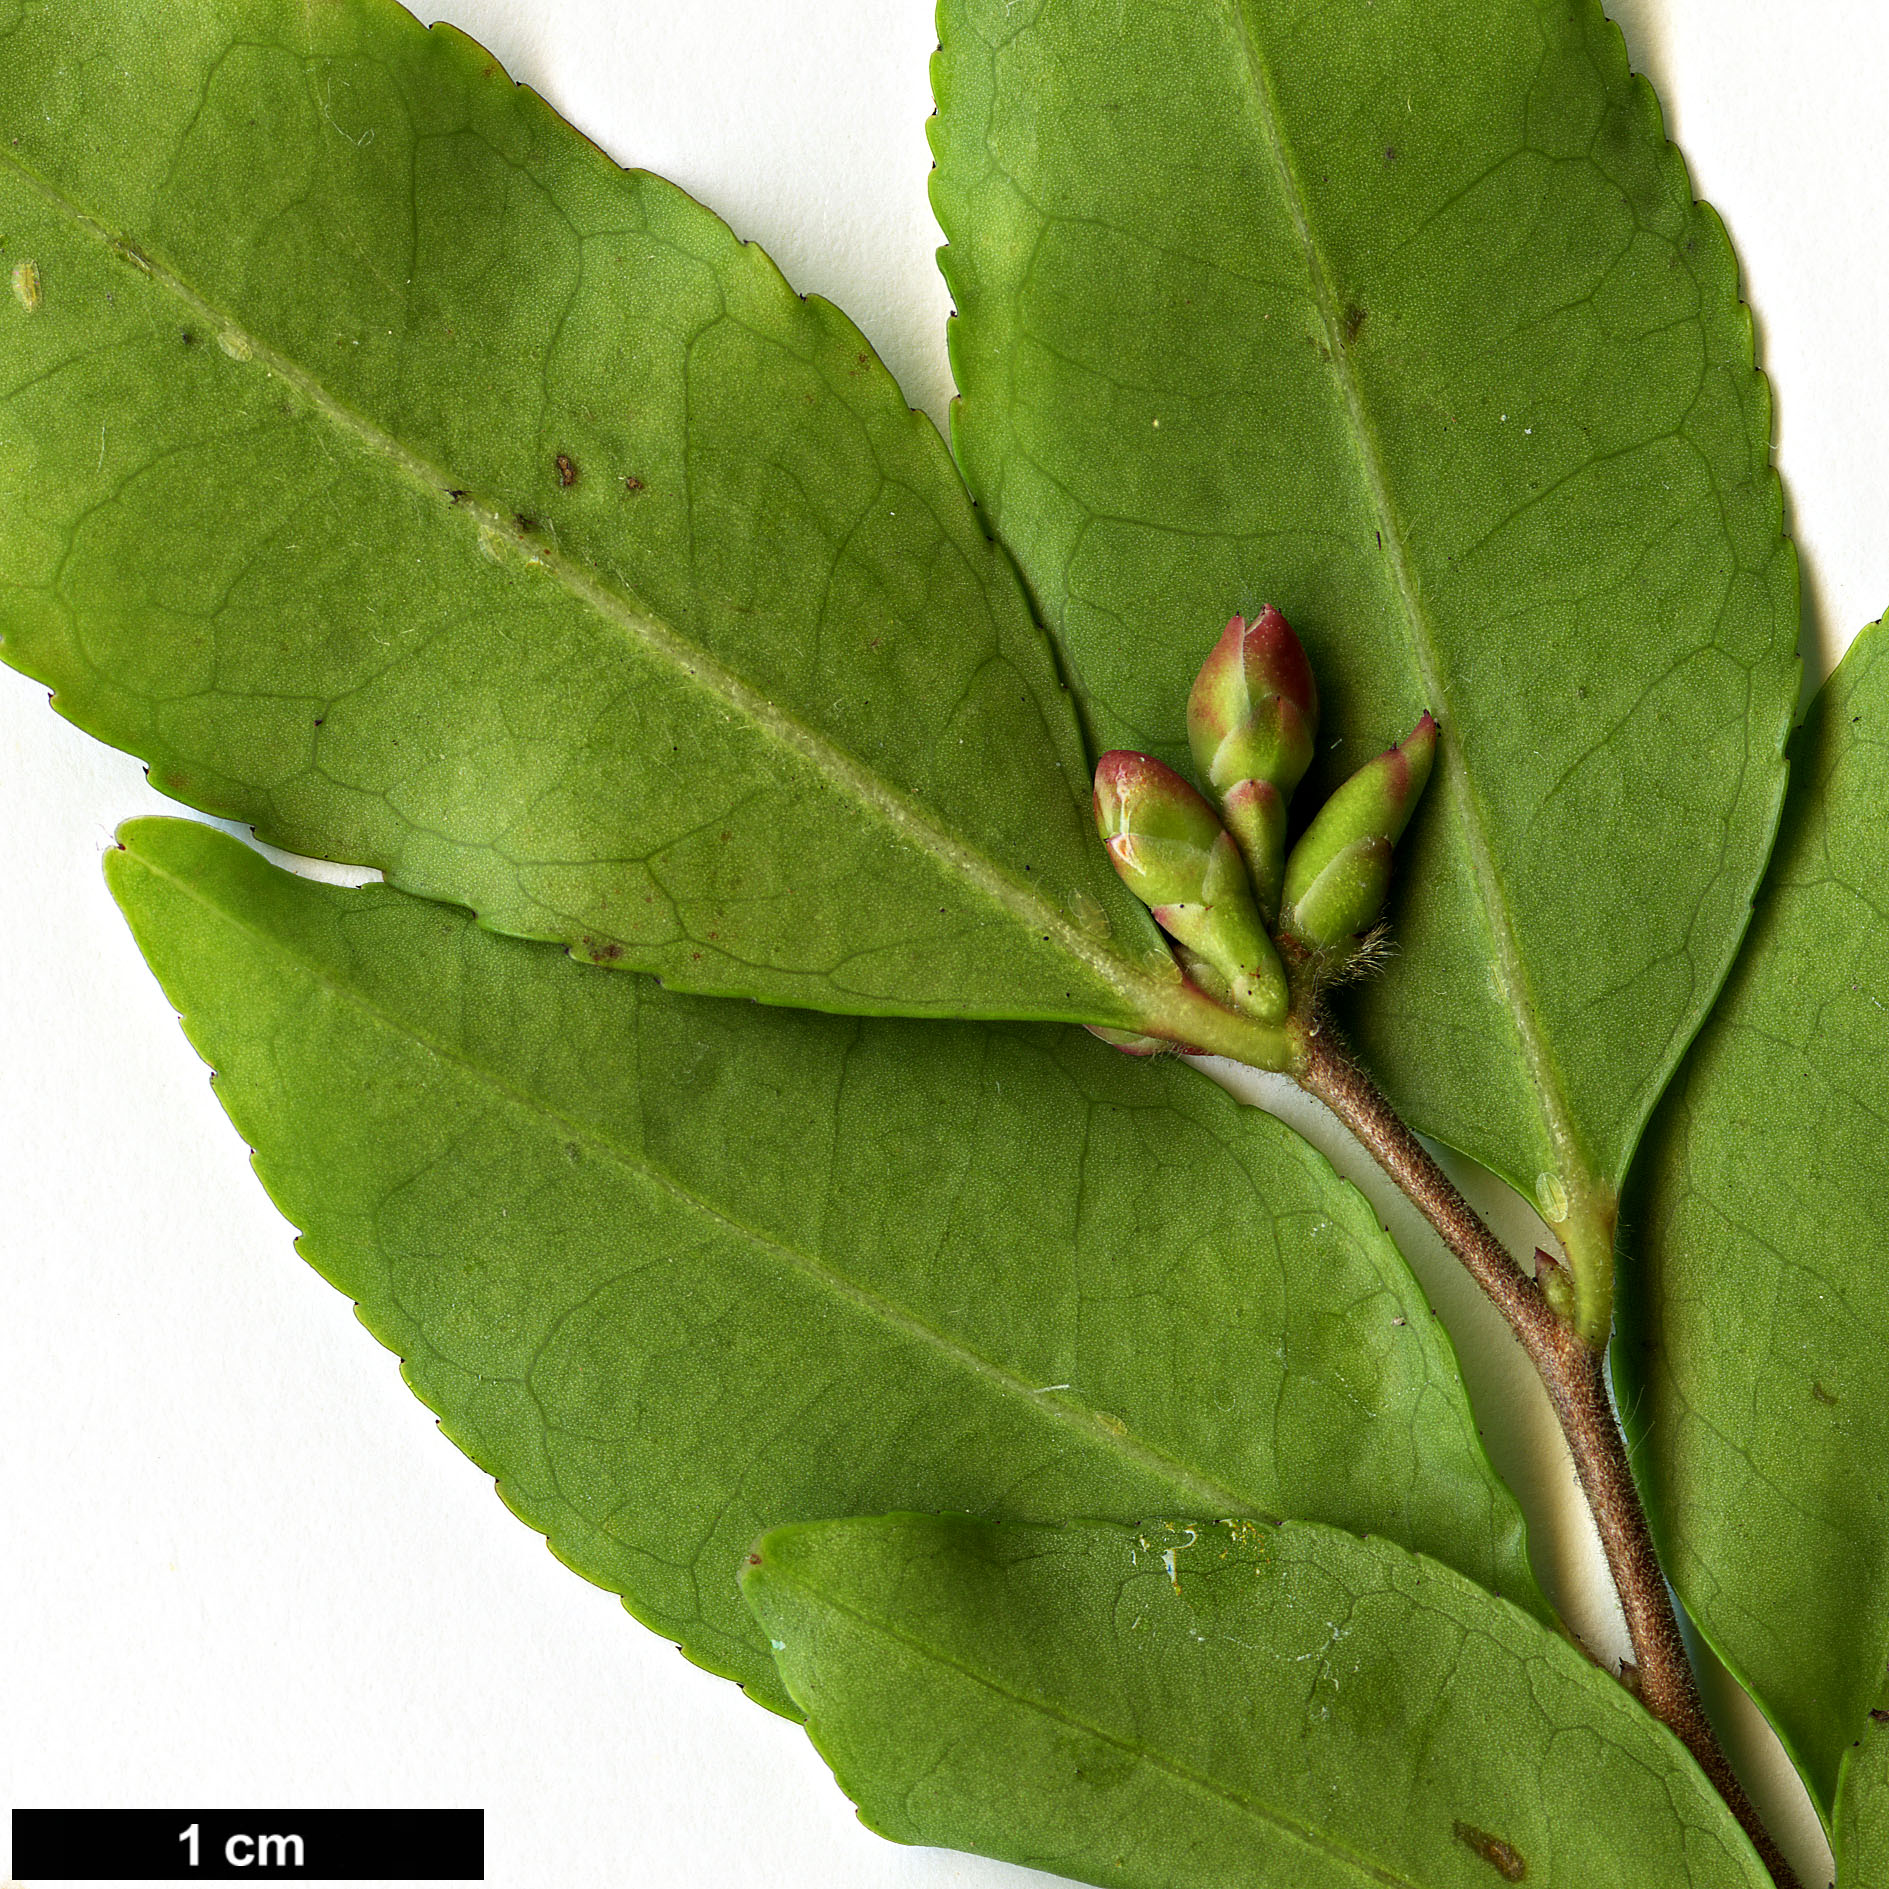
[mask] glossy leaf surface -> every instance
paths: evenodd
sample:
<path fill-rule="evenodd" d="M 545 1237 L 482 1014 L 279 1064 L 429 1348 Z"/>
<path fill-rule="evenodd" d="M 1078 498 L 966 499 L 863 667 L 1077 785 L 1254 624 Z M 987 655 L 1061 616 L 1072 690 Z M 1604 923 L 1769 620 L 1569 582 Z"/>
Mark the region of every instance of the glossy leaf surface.
<path fill-rule="evenodd" d="M 1392 914 L 1402 950 L 1348 1011 L 1369 1065 L 1415 1124 L 1481 1160 L 1598 1242 L 1641 1126 L 1731 962 L 1774 827 L 1796 685 L 1797 583 L 1769 458 L 1770 412 L 1730 251 L 1595 0 L 1147 0 L 944 0 L 933 199 L 949 240 L 957 456 L 1059 641 L 1096 745 L 1142 748 L 1184 767 L 1187 685 L 1232 610 L 1278 604 L 1310 651 L 1323 705 L 1320 763 L 1299 795 L 1303 808 L 1431 709 L 1443 727 L 1437 777 L 1400 852 Z"/>
<path fill-rule="evenodd" d="M 1523 1559 L 1520 1518 L 1484 1459 L 1449 1345 L 1367 1204 L 1301 1139 L 1177 1062 L 1134 1063 L 1067 1029 L 842 1019 L 676 995 L 480 929 L 462 913 L 377 887 L 347 893 L 293 878 L 208 827 L 144 820 L 108 858 L 113 889 L 310 1261 L 351 1298 L 451 1435 L 560 1555 L 706 1664 L 784 1708 L 771 1662 L 734 1590 L 738 1555 L 764 1525 L 915 1502 L 1023 1517 L 1143 1513 L 1152 1498 L 1230 1514 L 1303 1510 L 1420 1544 L 1546 1614 Z"/>
<path fill-rule="evenodd" d="M 303 852 L 377 864 L 404 887 L 471 906 L 489 923 L 702 989 L 841 1011 L 1028 1015 L 1147 1025 L 1179 988 L 1146 915 L 1117 886 L 1089 830 L 1087 769 L 1067 700 L 1008 563 L 985 539 L 943 445 L 836 309 L 795 295 L 763 255 L 661 179 L 621 171 L 450 27 L 427 31 L 386 0 L 226 0 L 181 9 L 164 1 L 0 0 L 0 220 L 9 256 L 34 259 L 38 298 L 0 297 L 0 626 L 6 659 L 52 685 L 71 719 L 145 758 L 162 788 Z"/>
<path fill-rule="evenodd" d="M 1772 1717 L 1828 1814 L 1840 1761 L 1880 1692 L 1889 1651 L 1889 1407 L 1881 1389 L 1889 1339 L 1889 1231 L 1881 1202 L 1889 1123 L 1889 637 L 1881 625 L 1861 635 L 1821 693 L 1793 745 L 1794 779 L 1779 843 L 1738 968 L 1651 1130 L 1632 1198 L 1632 1263 L 1615 1376 L 1639 1433 L 1635 1457 L 1670 1577 L 1698 1624 Z"/>
<path fill-rule="evenodd" d="M 764 1536 L 742 1580 L 815 1742 L 871 1826 L 898 1840 L 970 1849 L 1121 1889 L 1362 1889 L 1488 1889 L 1499 1880 L 1585 1889 L 1763 1889 L 1769 1880 L 1730 1816 L 1675 1740 L 1570 1645 L 1451 1573 L 1389 1544 L 1314 1526 L 1223 1523 L 1029 1527 L 910 1516 L 787 1527 Z"/>

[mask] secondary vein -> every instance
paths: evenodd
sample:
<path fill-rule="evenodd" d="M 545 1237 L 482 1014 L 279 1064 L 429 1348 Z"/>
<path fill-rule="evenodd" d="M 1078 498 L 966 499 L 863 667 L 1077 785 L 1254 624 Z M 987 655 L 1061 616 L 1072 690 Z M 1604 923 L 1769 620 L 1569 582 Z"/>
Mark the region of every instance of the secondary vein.
<path fill-rule="evenodd" d="M 687 641 L 625 588 L 521 529 L 515 514 L 465 491 L 452 476 L 336 397 L 316 376 L 255 335 L 180 277 L 5 151 L 0 161 L 76 228 L 130 263 L 197 316 L 240 343 L 248 358 L 287 384 L 337 429 L 431 495 L 463 494 L 452 508 L 467 530 L 504 540 L 617 632 L 643 646 L 669 667 L 860 802 L 915 849 L 929 854 L 1010 917 L 1081 965 L 1138 1017 L 1151 1018 L 1171 1009 L 1171 990 L 1097 944 L 1057 904 L 939 823 L 926 809 L 819 732 L 795 718 L 730 669 Z"/>
<path fill-rule="evenodd" d="M 138 854 L 139 865 L 275 955 L 388 1034 L 457 1069 L 528 1116 L 556 1126 L 559 1132 L 579 1139 L 616 1165 L 653 1185 L 736 1240 L 784 1262 L 869 1317 L 933 1351 L 1038 1416 L 1073 1429 L 1167 1481 L 1215 1515 L 1261 1516 L 1252 1502 L 1128 1432 L 1111 1429 L 1097 1412 L 1059 1396 L 1045 1396 L 1037 1383 L 988 1358 L 899 1305 L 846 1277 L 825 1261 L 743 1223 L 596 1127 L 575 1117 L 369 999 L 360 989 L 331 975 L 274 934 L 232 911 L 193 883 Z"/>
<path fill-rule="evenodd" d="M 1380 1865 L 1277 1808 L 1129 1737 L 1113 1732 L 1078 1713 L 1022 1691 L 993 1674 L 941 1650 L 880 1616 L 870 1615 L 830 1595 L 818 1595 L 819 1604 L 850 1619 L 863 1628 L 957 1674 L 999 1698 L 1067 1726 L 1155 1767 L 1197 1794 L 1222 1801 L 1300 1845 L 1357 1871 L 1362 1878 L 1394 1889 L 1423 1889 L 1414 1879 Z M 803 1591 L 814 1591 L 803 1581 Z M 777 1570 L 773 1578 L 785 1581 Z"/>

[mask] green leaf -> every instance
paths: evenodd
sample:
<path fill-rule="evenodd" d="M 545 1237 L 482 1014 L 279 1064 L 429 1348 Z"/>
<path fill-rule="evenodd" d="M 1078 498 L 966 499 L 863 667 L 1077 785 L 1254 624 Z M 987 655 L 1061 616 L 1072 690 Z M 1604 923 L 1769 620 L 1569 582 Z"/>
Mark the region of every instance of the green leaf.
<path fill-rule="evenodd" d="M 1160 1029 L 1208 1044 L 1219 1012 L 1185 992 L 1144 912 L 1116 885 L 1091 831 L 1086 763 L 1063 689 L 1007 561 L 984 537 L 943 445 L 835 308 L 794 295 L 764 255 L 661 179 L 621 171 L 464 37 L 379 2 L 0 3 L 0 228 L 37 271 L 38 301 L 0 300 L 0 608 L 7 660 L 53 686 L 73 721 L 148 760 L 159 787 L 303 852 L 376 864 L 403 887 L 472 906 L 486 922 L 700 989 L 863 1013 L 1034 1015 Z M 164 57 L 128 61 L 100 47 L 162 45 Z"/>
<path fill-rule="evenodd" d="M 1737 970 L 1650 1131 L 1629 1202 L 1633 1251 L 1614 1369 L 1637 1438 L 1636 1461 L 1669 1576 L 1702 1631 L 1771 1718 L 1828 1817 L 1841 1759 L 1881 1688 L 1889 1644 L 1889 1407 L 1882 1394 L 1882 1362 L 1889 1349 L 1889 1229 L 1881 1202 L 1889 1117 L 1889 634 L 1880 624 L 1857 638 L 1793 742 L 1794 778 L 1779 842 Z"/>
<path fill-rule="evenodd" d="M 1837 1889 L 1875 1889 L 1889 1878 L 1889 1688 L 1885 1688 L 1877 1706 L 1872 1708 L 1859 1737 L 1843 1757 L 1834 1824 L 1834 1846 L 1838 1869 Z"/>
<path fill-rule="evenodd" d="M 814 1741 L 869 1824 L 895 1840 L 965 1848 L 1123 1889 L 1232 1889 L 1232 1885 L 1489 1889 L 1500 1880 L 1588 1889 L 1768 1888 L 1769 1879 L 1726 1810 L 1674 1738 L 1571 1646 L 1449 1571 L 1392 1545 L 1302 1523 L 1034 1527 L 906 1516 L 780 1528 L 761 1539 L 742 1580 Z"/>
<path fill-rule="evenodd" d="M 1520 1517 L 1483 1457 L 1449 1344 L 1368 1205 L 1301 1139 L 1177 1062 L 1131 1063 L 1076 1030 L 842 1019 L 678 996 L 479 929 L 465 914 L 377 887 L 347 892 L 292 878 L 211 828 L 140 820 L 107 861 L 113 890 L 311 1263 L 351 1298 L 450 1434 L 562 1557 L 707 1664 L 785 1710 L 772 1664 L 733 1587 L 738 1554 L 772 1523 L 916 1502 L 1016 1516 L 1139 1515 L 1155 1500 L 1233 1515 L 1299 1510 L 1420 1545 L 1549 1618 L 1525 1565 Z"/>
<path fill-rule="evenodd" d="M 1642 1124 L 1731 962 L 1772 835 L 1796 690 L 1797 578 L 1769 460 L 1770 412 L 1732 255 L 1595 0 L 1207 0 L 1192 6 L 1045 0 L 943 0 L 933 191 L 954 298 L 955 450 L 1059 643 L 1097 745 L 1140 747 L 1183 766 L 1187 685 L 1232 610 L 1277 603 L 1302 636 L 1318 674 L 1325 748 L 1301 808 L 1432 709 L 1443 725 L 1438 774 L 1399 857 L 1398 957 L 1348 1007 L 1369 1066 L 1414 1123 L 1501 1173 L 1604 1261 L 1615 1195 Z"/>

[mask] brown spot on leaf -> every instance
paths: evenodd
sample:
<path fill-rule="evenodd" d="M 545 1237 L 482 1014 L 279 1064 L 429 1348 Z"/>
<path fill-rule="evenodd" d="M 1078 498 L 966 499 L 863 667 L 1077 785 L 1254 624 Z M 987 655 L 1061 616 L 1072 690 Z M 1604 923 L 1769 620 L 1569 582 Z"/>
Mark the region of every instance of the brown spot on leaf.
<path fill-rule="evenodd" d="M 1520 1852 L 1501 1838 L 1459 1820 L 1453 1824 L 1453 1832 L 1456 1839 L 1488 1863 L 1504 1881 L 1514 1883 L 1526 1880 L 1527 1866 Z"/>
<path fill-rule="evenodd" d="M 1354 343 L 1367 318 L 1367 312 L 1354 304 L 1347 307 L 1343 319 L 1344 338 L 1347 344 Z"/>
<path fill-rule="evenodd" d="M 1889 1725 L 1889 1712 L 1881 1708 L 1871 1708 L 1868 1715 L 1871 1722 L 1878 1725 Z"/>
<path fill-rule="evenodd" d="M 561 487 L 568 488 L 575 484 L 579 476 L 579 470 L 575 463 L 567 454 L 560 452 L 555 457 L 555 463 Z"/>
<path fill-rule="evenodd" d="M 528 534 L 537 531 L 537 521 L 533 518 L 522 513 L 515 513 L 514 518 L 514 523 L 519 532 Z"/>
<path fill-rule="evenodd" d="M 644 482 L 638 477 L 632 474 L 624 476 L 623 483 L 626 492 L 633 494 L 645 489 Z"/>

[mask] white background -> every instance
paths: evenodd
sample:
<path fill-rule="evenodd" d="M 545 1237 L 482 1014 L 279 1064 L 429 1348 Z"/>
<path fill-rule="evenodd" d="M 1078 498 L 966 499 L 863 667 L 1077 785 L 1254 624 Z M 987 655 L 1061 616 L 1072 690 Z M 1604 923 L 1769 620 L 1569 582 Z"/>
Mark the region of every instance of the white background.
<path fill-rule="evenodd" d="M 8 1523 L 0 1559 L 0 1799 L 18 1805 L 483 1805 L 493 1884 L 882 1886 L 1023 1884 L 1025 1873 L 945 1853 L 896 1850 L 863 1831 L 800 1732 L 705 1675 L 558 1564 L 443 1438 L 340 1298 L 301 1264 L 104 890 L 97 865 L 119 820 L 162 807 L 136 766 L 57 721 L 34 684 L 0 670 L 0 1470 Z M 931 19 L 925 0 L 453 0 L 425 11 L 461 24 L 617 158 L 670 175 L 861 322 L 915 403 L 941 420 L 950 389 L 926 187 Z M 1820 669 L 1888 602 L 1889 210 L 1889 25 L 1877 0 L 1628 0 L 1616 9 L 1694 170 L 1738 243 L 1779 405 L 1779 455 L 1803 558 L 1810 647 Z M 1392 1221 L 1456 1333 L 1494 1452 L 1529 1506 L 1537 1564 L 1573 1619 L 1611 1651 L 1621 1638 L 1550 1422 L 1508 1339 L 1409 1216 Z M 1748 1708 L 1719 1695 L 1807 1882 L 1827 1881 L 1828 1851 Z"/>

